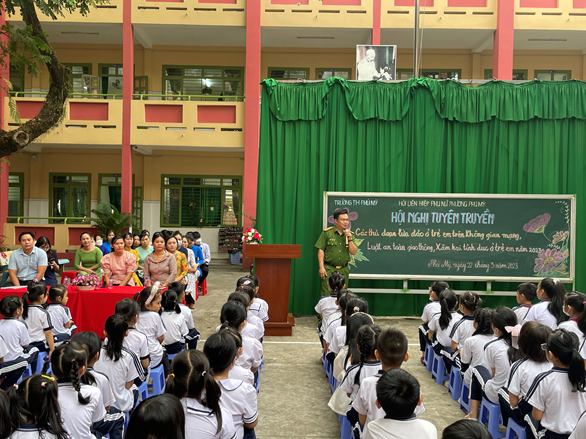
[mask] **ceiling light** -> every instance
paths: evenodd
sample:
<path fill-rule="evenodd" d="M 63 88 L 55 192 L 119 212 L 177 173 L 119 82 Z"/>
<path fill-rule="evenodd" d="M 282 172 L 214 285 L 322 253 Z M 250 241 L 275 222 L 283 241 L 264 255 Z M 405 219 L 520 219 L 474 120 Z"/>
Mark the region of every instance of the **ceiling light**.
<path fill-rule="evenodd" d="M 298 36 L 295 38 L 300 39 L 310 39 L 327 40 L 332 40 L 336 37 L 326 36 Z"/>
<path fill-rule="evenodd" d="M 99 35 L 99 32 L 88 32 L 70 31 L 64 31 L 66 32 L 61 32 L 62 35 Z"/>
<path fill-rule="evenodd" d="M 528 39 L 528 41 L 533 42 L 565 42 L 568 40 L 566 39 L 540 39 L 537 38 L 533 39 Z"/>

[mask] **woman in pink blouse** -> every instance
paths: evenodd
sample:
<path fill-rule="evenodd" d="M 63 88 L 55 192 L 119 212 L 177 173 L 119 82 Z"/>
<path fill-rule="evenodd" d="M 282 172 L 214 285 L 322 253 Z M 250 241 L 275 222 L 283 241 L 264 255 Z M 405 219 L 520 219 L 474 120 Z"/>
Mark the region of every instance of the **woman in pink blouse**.
<path fill-rule="evenodd" d="M 143 271 L 145 280 L 145 286 L 150 286 L 159 281 L 162 285 L 164 287 L 175 281 L 178 273 L 177 264 L 175 256 L 166 251 L 165 238 L 158 232 L 153 235 L 153 245 L 154 251 L 145 258 Z"/>
<path fill-rule="evenodd" d="M 132 279 L 133 274 L 137 268 L 135 255 L 124 251 L 124 239 L 120 236 L 113 238 L 111 243 L 113 251 L 101 258 L 101 265 L 104 275 L 104 280 L 106 285 L 112 284 L 119 286 L 133 286 L 135 285 Z"/>

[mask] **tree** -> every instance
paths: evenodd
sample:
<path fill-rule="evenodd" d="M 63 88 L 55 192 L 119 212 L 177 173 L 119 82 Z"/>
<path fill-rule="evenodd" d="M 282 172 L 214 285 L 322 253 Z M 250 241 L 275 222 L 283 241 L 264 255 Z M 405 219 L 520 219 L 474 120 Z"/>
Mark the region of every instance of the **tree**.
<path fill-rule="evenodd" d="M 48 41 L 48 36 L 43 30 L 36 10 L 56 21 L 59 16 L 65 17 L 64 12 L 70 13 L 76 11 L 86 16 L 90 9 L 106 0 L 53 0 L 46 2 L 42 0 L 3 0 L 0 4 L 3 14 L 10 16 L 15 16 L 18 8 L 26 27 L 21 29 L 7 23 L 0 28 L 0 34 L 4 38 L 0 43 L 0 65 L 5 66 L 7 57 L 10 56 L 11 62 L 25 66 L 28 72 L 34 75 L 38 75 L 40 71 L 40 65 L 44 63 L 47 67 L 51 80 L 51 84 L 43 106 L 37 116 L 11 131 L 0 130 L 0 157 L 5 157 L 23 148 L 43 134 L 51 130 L 61 119 L 64 113 L 64 106 L 69 94 L 69 83 L 70 73 L 69 69 L 60 63 L 53 51 Z"/>

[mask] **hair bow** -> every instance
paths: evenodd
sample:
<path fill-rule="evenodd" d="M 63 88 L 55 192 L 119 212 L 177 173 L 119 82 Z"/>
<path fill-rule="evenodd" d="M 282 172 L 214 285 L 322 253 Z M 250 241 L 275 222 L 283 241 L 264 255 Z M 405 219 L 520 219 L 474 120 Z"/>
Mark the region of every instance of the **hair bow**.
<path fill-rule="evenodd" d="M 505 326 L 505 330 L 509 333 L 511 334 L 512 340 L 512 345 L 515 349 L 519 349 L 518 344 L 518 339 L 522 326 L 518 324 L 515 326 Z"/>
<path fill-rule="evenodd" d="M 145 303 L 145 305 L 149 305 L 152 301 L 156 295 L 159 289 L 159 283 L 158 281 L 151 287 L 151 291 Z"/>
<path fill-rule="evenodd" d="M 251 283 L 251 281 L 249 280 L 247 280 L 243 282 L 242 285 L 247 285 Z"/>

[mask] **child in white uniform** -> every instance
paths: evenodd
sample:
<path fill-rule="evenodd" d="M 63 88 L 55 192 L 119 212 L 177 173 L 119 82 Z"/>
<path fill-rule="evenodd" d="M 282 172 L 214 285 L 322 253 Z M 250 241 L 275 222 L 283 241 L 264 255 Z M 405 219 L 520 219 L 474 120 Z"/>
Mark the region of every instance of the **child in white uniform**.
<path fill-rule="evenodd" d="M 255 438 L 254 429 L 258 422 L 257 395 L 256 389 L 251 385 L 240 380 L 229 378 L 229 372 L 233 367 L 238 356 L 238 350 L 234 336 L 230 328 L 225 328 L 219 332 L 211 335 L 206 341 L 203 350 L 209 361 L 216 381 L 220 385 L 221 391 L 220 403 L 232 414 L 237 439 Z"/>
<path fill-rule="evenodd" d="M 261 344 L 258 340 L 244 336 L 242 336 L 242 354 L 235 364 L 249 370 L 256 374 L 263 360 L 263 349 Z M 228 326 L 236 330 L 242 334 L 242 330 L 246 324 L 246 310 L 243 304 L 235 301 L 228 301 L 223 306 L 221 310 L 221 318 L 222 326 Z"/>
<path fill-rule="evenodd" d="M 246 369 L 239 365 L 235 364 L 229 372 L 228 378 L 233 379 L 237 379 L 254 386 L 255 380 L 254 373 L 250 369 Z M 242 344 L 242 336 L 238 331 L 233 328 L 227 328 L 234 337 L 236 345 L 238 349 L 237 357 L 240 357 L 243 351 Z"/>
<path fill-rule="evenodd" d="M 62 410 L 58 403 L 58 386 L 56 380 L 52 377 L 44 375 L 33 375 L 23 380 L 18 386 L 13 386 L 8 390 L 11 406 L 11 421 L 15 430 L 10 437 L 10 439 L 52 439 L 69 439 L 70 437 L 63 424 L 62 417 Z"/>
<path fill-rule="evenodd" d="M 27 324 L 29 335 L 31 342 L 29 346 L 38 349 L 40 355 L 46 354 L 47 362 L 54 349 L 54 339 L 52 331 L 52 326 L 50 314 L 43 306 L 47 300 L 47 289 L 44 283 L 33 283 L 28 284 L 27 292 L 22 295 L 23 303 L 23 311 L 21 319 Z M 34 373 L 41 372 L 33 370 Z"/>
<path fill-rule="evenodd" d="M 180 400 L 185 412 L 185 439 L 235 439 L 235 429 L 231 413 L 221 405 L 220 398 L 221 391 L 211 372 L 209 363 L 206 357 L 202 352 L 195 350 L 187 350 L 176 355 L 171 366 L 171 371 L 166 384 L 166 392 L 177 396 Z"/>
<path fill-rule="evenodd" d="M 70 310 L 66 306 L 68 298 L 67 288 L 59 283 L 50 287 L 49 292 L 49 297 L 51 301 L 46 307 L 50 314 L 53 327 L 52 330 L 54 336 L 54 340 L 57 345 L 66 340 L 70 339 L 77 329 L 76 325 L 72 321 Z"/>
<path fill-rule="evenodd" d="M 166 329 L 165 329 L 163 321 L 159 313 L 161 306 L 162 297 L 157 286 L 144 288 L 140 293 L 135 294 L 133 299 L 138 302 L 141 309 L 138 320 L 135 327 L 146 335 L 148 343 L 151 360 L 151 370 L 163 364 L 165 378 L 169 373 L 169 362 L 167 353 L 161 344 L 163 342 Z"/>
<path fill-rule="evenodd" d="M 319 323 L 317 328 L 320 341 L 322 341 L 325 328 L 323 327 L 324 323 L 328 320 L 329 316 L 338 310 L 338 307 L 336 303 L 337 297 L 337 292 L 345 288 L 345 279 L 344 275 L 336 271 L 331 274 L 328 280 L 328 284 L 330 291 L 330 296 L 321 296 L 315 307 L 315 310 L 321 318 L 321 322 Z"/>
<path fill-rule="evenodd" d="M 382 374 L 376 386 L 377 398 L 377 406 L 382 408 L 386 412 L 386 417 L 372 421 L 365 427 L 363 439 L 384 439 L 388 438 L 407 439 L 413 438 L 422 439 L 437 439 L 437 429 L 431 422 L 416 418 L 414 414 L 417 406 L 421 404 L 420 386 L 417 380 L 407 372 L 401 369 L 391 369 Z"/>
<path fill-rule="evenodd" d="M 546 345 L 546 356 L 553 365 L 552 369 L 537 376 L 526 396 L 528 403 L 533 407 L 531 415 L 526 416 L 532 433 L 536 437 L 555 438 L 567 438 L 575 428 L 581 415 L 586 409 L 586 372 L 584 368 L 584 361 L 578 352 L 579 345 L 576 335 L 563 329 L 558 329 L 550 336 Z"/>
<path fill-rule="evenodd" d="M 180 401 L 176 396 L 167 393 L 153 396 L 141 402 L 133 412 L 128 423 L 125 439 L 166 438 L 185 438 L 185 413 Z"/>
<path fill-rule="evenodd" d="M 181 313 L 185 320 L 188 329 L 188 333 L 185 337 L 185 339 L 188 349 L 196 349 L 200 338 L 200 334 L 195 327 L 194 322 L 192 311 L 187 305 L 183 304 L 185 297 L 185 292 L 183 284 L 180 282 L 174 282 L 170 284 L 169 289 L 174 290 L 177 294 L 177 299 Z"/>
<path fill-rule="evenodd" d="M 258 296 L 259 290 L 259 278 L 254 275 L 248 275 L 254 284 L 255 288 L 255 297 L 252 304 L 251 303 L 250 312 L 256 315 L 263 321 L 263 323 L 269 320 L 268 312 L 269 310 L 269 306 L 267 302 Z"/>
<path fill-rule="evenodd" d="M 269 319 L 264 310 L 260 305 L 256 305 L 255 308 L 256 312 L 251 312 L 250 308 L 253 306 L 256 297 L 256 293 L 255 284 L 248 278 L 242 278 L 238 281 L 239 283 L 242 279 L 246 279 L 241 285 L 237 285 L 236 291 L 239 291 L 246 295 L 249 299 L 248 305 L 246 306 L 247 310 L 247 321 L 252 324 L 258 327 L 258 328 L 261 333 L 261 340 L 264 335 L 264 322 Z"/>
<path fill-rule="evenodd" d="M 570 331 L 577 335 L 579 342 L 579 351 L 582 357 L 586 359 L 586 295 L 578 292 L 571 292 L 566 294 L 564 302 L 564 312 L 571 318 L 567 321 L 559 324 L 558 328 Z"/>
<path fill-rule="evenodd" d="M 465 341 L 475 332 L 474 321 L 474 314 L 482 303 L 482 299 L 475 292 L 466 292 L 460 296 L 460 311 L 464 316 L 454 324 L 450 333 L 451 344 L 449 349 L 443 349 L 444 361 L 448 365 L 447 370 L 457 365 L 457 358 L 459 357 Z"/>
<path fill-rule="evenodd" d="M 551 333 L 551 328 L 536 322 L 528 322 L 521 328 L 517 342 L 518 346 L 523 358 L 515 362 L 511 367 L 507 385 L 499 390 L 498 396 L 504 425 L 508 425 L 508 419 L 512 418 L 518 425 L 525 426 L 524 416 L 532 410 L 525 397 L 537 375 L 550 369 L 551 365 L 546 358 L 545 352 L 541 347 L 542 343 L 546 343 Z"/>
<path fill-rule="evenodd" d="M 491 322 L 497 339 L 488 343 L 484 348 L 485 363 L 488 367 L 480 365 L 474 368 L 470 390 L 470 418 L 478 419 L 478 409 L 483 396 L 494 404 L 498 404 L 498 391 L 506 385 L 509 374 L 511 362 L 517 361 L 521 355 L 512 345 L 512 337 L 511 333 L 507 331 L 506 327 L 514 328 L 517 324 L 517 316 L 509 307 L 501 306 L 492 312 L 491 317 Z"/>
<path fill-rule="evenodd" d="M 455 325 L 463 317 L 456 311 L 457 299 L 456 295 L 451 289 L 447 289 L 440 293 L 440 302 L 441 312 L 434 315 L 429 323 L 429 331 L 428 336 L 432 343 L 434 351 L 438 356 L 442 354 L 442 350 L 450 359 L 452 354 L 451 345 L 452 341 L 450 335 Z M 449 375 L 451 367 L 449 363 L 444 364 Z"/>
<path fill-rule="evenodd" d="M 174 290 L 168 289 L 163 296 L 164 301 L 163 310 L 161 317 L 166 330 L 164 337 L 165 348 L 168 354 L 175 354 L 185 349 L 185 337 L 188 332 L 187 325 L 179 307 L 177 295 Z"/>
<path fill-rule="evenodd" d="M 59 390 L 58 395 L 59 401 L 62 411 L 62 417 L 66 429 L 74 439 L 96 439 L 95 435 L 91 432 L 92 424 L 103 420 L 106 415 L 101 392 L 97 387 L 81 384 L 79 376 L 84 374 L 87 364 L 87 352 L 82 344 L 75 342 L 59 345 L 52 354 L 51 361 L 53 374 L 58 381 Z"/>
<path fill-rule="evenodd" d="M 123 341 L 128 331 L 128 326 L 123 315 L 115 314 L 106 319 L 104 335 L 108 338 L 107 344 L 103 346 L 98 360 L 94 366 L 95 370 L 104 374 L 109 378 L 114 398 L 113 406 L 117 409 L 123 412 L 128 412 L 133 408 L 138 397 L 138 391 L 134 381 L 138 376 L 133 357 L 128 349 L 123 346 Z"/>
<path fill-rule="evenodd" d="M 136 301 L 127 298 L 116 303 L 115 309 L 115 313 L 123 316 L 128 326 L 128 333 L 123 341 L 123 346 L 129 350 L 133 355 L 134 364 L 138 374 L 135 383 L 138 387 L 147 379 L 150 368 L 151 360 L 147 336 L 142 332 L 138 330 L 135 326 L 138 321 L 138 317 L 140 313 L 140 307 Z"/>
<path fill-rule="evenodd" d="M 348 319 L 353 313 L 358 311 L 367 312 L 368 310 L 368 305 L 366 301 L 355 302 L 356 306 L 353 306 L 351 310 L 347 307 L 349 300 L 356 298 L 355 295 L 347 290 L 341 290 L 346 292 L 340 295 L 337 301 L 341 314 L 339 324 L 332 328 L 328 327 L 324 336 L 324 340 L 327 349 L 326 354 L 326 358 L 332 363 L 337 355 L 345 344 L 346 332 L 346 323 Z M 365 309 L 360 309 L 361 304 Z"/>
<path fill-rule="evenodd" d="M 230 294 L 227 301 L 236 301 L 242 303 L 245 308 L 247 312 L 246 324 L 241 331 L 243 336 L 255 339 L 261 341 L 264 335 L 264 326 L 260 320 L 256 317 L 248 314 L 250 299 L 246 293 L 242 291 L 237 291 Z M 220 324 L 216 329 L 216 332 L 218 332 L 221 326 Z M 249 289 L 248 286 L 244 288 Z"/>
<path fill-rule="evenodd" d="M 520 284 L 517 288 L 517 294 L 516 298 L 519 305 L 513 308 L 513 310 L 517 316 L 518 322 L 521 326 L 525 324 L 525 319 L 532 305 L 532 301 L 536 298 L 537 294 L 537 288 L 535 284 L 529 282 Z"/>
<path fill-rule="evenodd" d="M 439 301 L 439 296 L 444 289 L 449 289 L 449 285 L 446 282 L 436 281 L 429 288 L 429 300 L 431 301 L 424 306 L 421 318 L 423 322 L 419 327 L 420 350 L 422 355 L 420 361 L 423 363 L 426 346 L 431 343 L 428 337 L 429 323 L 435 314 L 440 313 L 441 309 Z"/>
<path fill-rule="evenodd" d="M 474 314 L 474 322 L 475 332 L 465 341 L 461 351 L 461 357 L 456 359 L 456 363 L 463 375 L 464 382 L 469 386 L 471 382 L 474 368 L 481 365 L 488 368 L 485 358 L 484 351 L 486 345 L 490 342 L 496 339 L 491 324 L 491 309 L 487 308 L 481 308 Z"/>
<path fill-rule="evenodd" d="M 537 296 L 541 302 L 532 306 L 526 316 L 524 321 L 536 321 L 549 327 L 553 330 L 557 329 L 558 325 L 569 318 L 563 312 L 564 299 L 566 294 L 563 284 L 556 279 L 548 278 L 544 278 L 539 284 L 537 288 Z"/>

